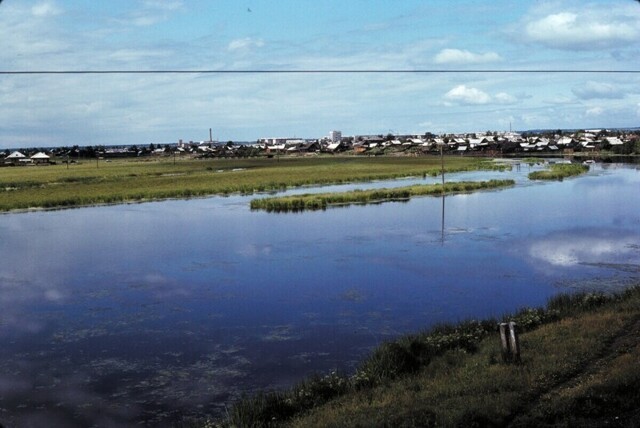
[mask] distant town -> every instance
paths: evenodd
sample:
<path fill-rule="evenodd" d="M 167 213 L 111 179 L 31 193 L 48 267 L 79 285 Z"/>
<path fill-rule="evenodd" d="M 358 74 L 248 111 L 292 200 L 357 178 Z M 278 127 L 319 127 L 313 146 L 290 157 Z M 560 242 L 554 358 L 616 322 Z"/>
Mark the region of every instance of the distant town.
<path fill-rule="evenodd" d="M 484 132 L 436 135 L 428 132 L 420 135 L 404 135 L 388 134 L 343 136 L 340 131 L 331 131 L 327 136 L 311 139 L 295 138 L 261 138 L 252 143 L 231 141 L 221 142 L 213 139 L 211 129 L 208 140 L 197 141 L 180 139 L 177 143 L 112 146 L 63 146 L 51 148 L 32 148 L 0 151 L 0 166 L 37 165 L 74 162 L 88 158 L 104 159 L 149 156 L 186 156 L 198 158 L 208 158 L 296 156 L 312 156 L 320 154 L 343 154 L 373 156 L 387 155 L 396 156 L 416 156 L 441 153 L 475 156 L 534 155 L 609 154 L 626 155 L 640 154 L 640 128 L 611 130 L 601 129 L 512 132 Z"/>

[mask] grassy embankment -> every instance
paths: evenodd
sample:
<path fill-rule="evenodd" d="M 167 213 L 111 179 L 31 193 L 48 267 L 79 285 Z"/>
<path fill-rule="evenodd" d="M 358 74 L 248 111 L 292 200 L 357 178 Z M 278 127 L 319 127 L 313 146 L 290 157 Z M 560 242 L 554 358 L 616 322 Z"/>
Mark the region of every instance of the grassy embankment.
<path fill-rule="evenodd" d="M 307 210 L 321 210 L 331 206 L 343 206 L 353 204 L 365 204 L 407 200 L 415 196 L 443 195 L 442 184 L 433 184 L 431 185 L 419 185 L 396 188 L 388 188 L 365 190 L 357 190 L 345 192 L 310 194 L 255 199 L 251 201 L 251 209 L 258 210 L 265 210 L 269 212 L 295 212 Z M 515 180 L 492 180 L 480 182 L 455 182 L 445 183 L 444 194 L 449 194 L 511 186 L 515 184 Z"/>
<path fill-rule="evenodd" d="M 250 194 L 255 192 L 272 191 L 306 185 L 354 182 L 410 176 L 437 175 L 441 169 L 439 157 L 392 158 L 319 157 L 315 158 L 302 158 L 211 160 L 184 159 L 174 163 L 171 159 L 119 160 L 98 163 L 90 160 L 69 166 L 63 165 L 0 168 L 0 211 L 20 210 L 38 208 L 58 208 L 104 204 L 239 193 Z M 453 157 L 445 160 L 445 172 L 498 168 L 494 163 L 473 159 Z"/>
<path fill-rule="evenodd" d="M 589 171 L 589 167 L 581 164 L 552 164 L 548 170 L 538 171 L 529 173 L 528 178 L 534 180 L 562 180 L 569 177 L 579 175 Z"/>
<path fill-rule="evenodd" d="M 639 426 L 640 415 L 640 288 L 636 287 L 614 297 L 591 293 L 559 296 L 550 300 L 546 308 L 526 309 L 504 319 L 515 320 L 520 328 L 521 363 L 506 363 L 502 361 L 495 319 L 478 322 L 471 321 L 452 326 L 439 326 L 428 332 L 405 337 L 381 346 L 350 376 L 335 374 L 313 377 L 288 391 L 268 393 L 241 401 L 230 410 L 228 419 L 217 424 L 209 422 L 204 426 L 291 426 L 295 427 L 390 426 L 416 427 L 445 426 L 475 427 L 604 426 Z"/>

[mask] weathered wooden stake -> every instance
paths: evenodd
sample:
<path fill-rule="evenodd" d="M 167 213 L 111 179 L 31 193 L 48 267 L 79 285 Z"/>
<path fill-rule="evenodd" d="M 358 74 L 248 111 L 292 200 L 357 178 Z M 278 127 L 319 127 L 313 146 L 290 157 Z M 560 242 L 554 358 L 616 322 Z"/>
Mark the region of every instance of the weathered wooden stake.
<path fill-rule="evenodd" d="M 510 350 L 507 330 L 508 324 L 506 323 L 499 323 L 499 329 L 501 342 L 502 358 L 504 362 L 508 362 L 510 358 Z"/>
<path fill-rule="evenodd" d="M 519 340 L 515 322 L 510 322 L 508 323 L 500 323 L 499 326 L 500 336 L 502 348 L 502 357 L 504 362 L 521 362 Z"/>
<path fill-rule="evenodd" d="M 510 335 L 509 339 L 512 361 L 516 362 L 520 362 L 520 352 L 519 339 L 516 328 L 516 322 L 509 322 L 509 331 Z"/>

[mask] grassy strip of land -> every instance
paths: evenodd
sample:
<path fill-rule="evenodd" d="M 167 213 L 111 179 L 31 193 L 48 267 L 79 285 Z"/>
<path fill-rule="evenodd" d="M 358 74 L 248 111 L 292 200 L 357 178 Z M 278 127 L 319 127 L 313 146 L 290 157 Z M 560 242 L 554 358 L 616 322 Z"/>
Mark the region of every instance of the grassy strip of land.
<path fill-rule="evenodd" d="M 458 325 L 438 326 L 427 332 L 405 337 L 381 346 L 350 377 L 334 373 L 314 377 L 287 391 L 266 393 L 237 403 L 231 410 L 227 419 L 212 426 L 292 426 L 296 427 L 389 426 L 417 427 L 456 426 L 516 426 L 521 427 L 554 426 L 637 426 L 640 421 L 640 368 L 640 286 L 616 295 L 589 293 L 559 296 L 551 299 L 546 308 L 524 309 L 502 320 L 515 320 L 520 331 L 521 363 L 506 363 L 502 361 L 495 319 L 464 322 Z"/>
<path fill-rule="evenodd" d="M 562 180 L 565 178 L 582 174 L 588 171 L 590 167 L 580 164 L 552 164 L 548 170 L 530 172 L 527 178 L 534 180 Z"/>
<path fill-rule="evenodd" d="M 309 194 L 255 199 L 251 201 L 251 209 L 258 210 L 265 210 L 269 212 L 297 212 L 307 210 L 322 210 L 332 206 L 341 206 L 353 204 L 364 204 L 403 200 L 407 200 L 412 197 L 417 196 L 438 195 L 465 192 L 511 186 L 515 184 L 515 180 L 492 180 L 479 182 L 450 182 L 444 184 L 444 192 L 441 184 L 419 185 L 394 188 L 388 188 L 331 193 Z"/>
<path fill-rule="evenodd" d="M 356 182 L 412 176 L 434 176 L 440 174 L 440 158 L 430 157 L 382 157 L 378 158 L 328 157 L 307 158 L 210 160 L 178 159 L 175 163 L 170 160 L 115 160 L 111 162 L 86 160 L 69 166 L 57 165 L 34 167 L 14 167 L 0 168 L 0 211 L 21 210 L 37 208 L 59 208 L 111 203 L 117 203 L 238 193 L 249 194 L 256 192 L 275 191 L 297 186 Z M 445 169 L 447 173 L 471 170 L 506 168 L 494 163 L 476 159 L 452 157 L 445 159 Z"/>

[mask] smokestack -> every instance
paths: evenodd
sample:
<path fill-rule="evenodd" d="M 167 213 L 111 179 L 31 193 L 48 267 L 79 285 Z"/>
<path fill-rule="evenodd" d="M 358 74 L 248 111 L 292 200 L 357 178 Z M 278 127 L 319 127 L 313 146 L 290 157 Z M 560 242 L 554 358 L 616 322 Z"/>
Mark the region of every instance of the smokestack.
<path fill-rule="evenodd" d="M 208 141 L 213 142 L 212 137 L 212 130 L 210 127 L 209 132 L 210 136 L 210 140 Z"/>

